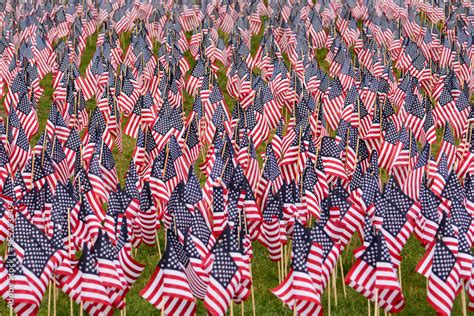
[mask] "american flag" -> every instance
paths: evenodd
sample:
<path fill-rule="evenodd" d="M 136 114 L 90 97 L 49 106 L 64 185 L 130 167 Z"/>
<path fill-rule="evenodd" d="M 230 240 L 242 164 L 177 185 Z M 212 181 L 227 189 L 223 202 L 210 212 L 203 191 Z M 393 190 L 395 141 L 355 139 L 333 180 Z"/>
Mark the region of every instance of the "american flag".
<path fill-rule="evenodd" d="M 340 81 L 337 79 L 332 81 L 329 89 L 327 93 L 323 99 L 324 109 L 329 127 L 334 130 L 337 128 L 337 124 L 339 120 L 341 113 L 342 107 L 344 103 L 345 97 Z"/>
<path fill-rule="evenodd" d="M 334 140 L 328 137 L 323 137 L 321 144 L 321 149 L 320 154 L 321 158 L 324 168 L 326 174 L 334 177 L 343 179 L 347 179 L 347 178 L 343 164 L 340 158 L 340 153 L 339 146 L 337 146 Z"/>
<path fill-rule="evenodd" d="M 394 266 L 383 236 L 382 232 L 372 233 L 371 237 L 368 241 L 367 246 L 363 246 L 362 253 L 346 276 L 346 283 L 371 301 L 376 301 L 377 305 L 387 311 L 399 311 L 404 305 L 404 299 Z"/>
<path fill-rule="evenodd" d="M 385 132 L 384 139 L 382 145 L 380 149 L 379 162 L 379 167 L 386 169 L 390 174 L 394 161 L 396 161 L 401 150 L 403 145 L 400 141 L 400 134 L 396 127 L 394 122 L 390 121 L 388 126 Z"/>
<path fill-rule="evenodd" d="M 230 253 L 230 233 L 229 228 L 227 225 L 224 231 L 216 241 L 209 255 L 209 258 L 205 260 L 205 264 L 204 267 L 210 267 L 209 282 L 206 295 L 204 299 L 204 304 L 208 310 L 215 314 L 225 314 L 228 309 L 235 294 L 242 277 L 239 271 L 236 263 Z"/>
<path fill-rule="evenodd" d="M 444 128 L 444 132 L 443 139 L 441 143 L 440 150 L 438 156 L 438 162 L 437 160 L 438 164 L 443 154 L 446 156 L 447 160 L 447 164 L 449 168 L 453 165 L 455 157 L 456 146 L 455 144 L 454 137 L 452 133 L 450 124 L 448 123 L 447 122 Z"/>
<path fill-rule="evenodd" d="M 443 213 L 442 219 L 436 236 L 434 241 L 427 250 L 425 254 L 416 267 L 417 272 L 423 275 L 428 279 L 427 290 L 427 296 L 428 300 L 434 309 L 440 313 L 449 313 L 453 306 L 457 290 L 460 284 L 460 264 L 457 257 L 458 245 L 458 239 L 455 234 L 451 221 L 447 217 L 446 213 Z"/>
<path fill-rule="evenodd" d="M 183 256 L 186 257 L 183 247 L 171 230 L 167 230 L 167 247 L 153 275 L 148 283 L 140 293 L 141 296 L 149 302 L 156 308 L 168 314 L 178 313 L 182 315 L 194 315 L 196 307 L 195 301 L 190 288 L 183 264 Z"/>
<path fill-rule="evenodd" d="M 90 302 L 90 303 L 107 306 L 110 305 L 110 300 L 107 291 L 97 270 L 97 260 L 95 255 L 91 251 L 88 246 L 84 246 L 81 258 L 79 259 L 78 266 L 70 277 L 71 279 L 69 286 L 76 289 L 80 294 L 79 301 L 85 304 Z"/>
<path fill-rule="evenodd" d="M 11 281 L 7 276 L 7 280 L 10 282 L 8 286 L 13 288 L 18 295 L 15 295 L 13 303 L 13 307 L 16 313 L 34 313 L 38 305 L 35 298 L 32 288 L 31 288 L 26 276 L 23 271 L 21 262 L 19 260 L 13 249 L 8 252 L 6 261 L 5 262 L 5 270 L 10 272 L 14 277 Z M 2 297 L 7 297 L 7 293 L 6 288 L 3 294 L 2 292 Z"/>
<path fill-rule="evenodd" d="M 267 145 L 265 156 L 265 161 L 264 166 L 257 188 L 255 192 L 260 201 L 260 205 L 264 205 L 267 199 L 270 190 L 274 193 L 278 191 L 283 184 L 283 177 L 277 162 L 277 159 L 273 150 L 272 144 L 271 143 Z"/>
<path fill-rule="evenodd" d="M 298 234 L 298 231 L 305 228 L 295 228 L 294 237 L 294 242 L 292 248 L 292 259 L 291 268 L 287 276 L 279 286 L 271 291 L 275 295 L 292 309 L 299 313 L 320 313 L 322 308 L 320 300 L 320 295 L 322 291 L 320 287 L 320 283 L 317 279 L 321 270 L 322 258 L 322 249 L 320 244 L 308 242 L 308 236 L 303 232 Z M 304 239 L 298 244 L 298 238 Z M 309 247 L 308 251 L 304 247 Z M 301 246 L 302 241 L 304 248 Z"/>

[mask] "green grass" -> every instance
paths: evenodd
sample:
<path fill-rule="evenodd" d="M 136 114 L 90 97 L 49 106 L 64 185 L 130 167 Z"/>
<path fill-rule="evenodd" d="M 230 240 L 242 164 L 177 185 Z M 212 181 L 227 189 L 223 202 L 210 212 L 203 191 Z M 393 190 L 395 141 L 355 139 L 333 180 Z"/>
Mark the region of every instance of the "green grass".
<path fill-rule="evenodd" d="M 279 285 L 277 264 L 269 260 L 268 253 L 264 247 L 255 242 L 253 246 L 254 257 L 252 261 L 253 278 L 255 297 L 256 315 L 292 315 L 291 311 L 280 302 L 269 290 Z M 401 315 L 417 315 L 435 314 L 426 299 L 426 283 L 425 278 L 415 272 L 416 265 L 424 254 L 424 249 L 413 236 L 407 244 L 402 253 L 403 259 L 401 264 L 403 292 L 406 300 L 406 305 Z M 139 262 L 146 264 L 146 268 L 131 290 L 127 297 L 127 315 L 155 315 L 159 313 L 154 307 L 139 296 L 139 292 L 145 285 L 150 278 L 160 258 L 156 247 L 140 246 L 135 257 Z M 361 295 L 349 288 L 345 288 L 348 295 L 344 295 L 341 272 L 338 266 L 336 281 L 337 305 L 335 299 L 334 292 L 331 293 L 331 311 L 333 315 L 366 315 L 368 307 L 367 300 Z M 123 135 L 123 153 L 119 153 L 115 148 L 113 152 L 116 162 L 118 175 L 122 185 L 129 165 L 135 143 L 133 138 Z M 41 86 L 45 88 L 45 94 L 40 98 L 38 114 L 41 132 L 44 128 L 52 101 L 51 75 L 47 75 L 41 82 Z M 361 243 L 355 236 L 350 244 L 341 256 L 344 274 L 348 272 L 354 261 L 352 251 Z M 218 76 L 218 83 L 223 92 L 227 105 L 231 110 L 235 103 L 225 90 L 226 79 L 224 66 L 220 65 Z M 66 315 L 70 313 L 70 299 L 60 291 L 57 300 L 57 315 Z M 83 73 L 95 50 L 95 34 L 88 42 L 83 57 L 80 69 Z M 323 49 L 316 52 L 318 61 L 323 68 L 327 69 L 327 63 L 324 59 L 328 51 Z M 39 312 L 40 315 L 48 315 L 48 294 L 46 294 Z M 185 93 L 184 98 L 185 102 L 184 107 L 187 114 L 192 107 L 193 98 Z M 257 50 L 262 34 L 252 37 L 252 54 Z M 458 296 L 453 311 L 453 315 L 461 315 L 461 302 Z M 245 304 L 244 309 L 246 315 L 251 315 L 252 307 L 250 298 Z M 325 311 L 328 312 L 328 290 L 327 288 L 322 299 Z M 3 300 L 0 304 L 0 315 L 8 315 L 6 304 Z M 198 302 L 198 315 L 207 315 L 202 302 Z M 163 230 L 159 230 L 161 249 L 164 250 Z M 241 306 L 234 305 L 233 311 L 236 316 L 241 313 Z M 95 101 L 90 101 L 87 105 L 88 111 L 95 109 Z M 192 66 L 194 63 L 188 51 L 185 56 Z M 79 306 L 74 303 L 74 314 L 79 314 Z M 264 149 L 264 143 L 258 149 L 258 153 L 262 153 Z M 40 133 L 30 141 L 34 145 Z M 442 136 L 442 129 L 438 133 L 438 141 Z M 125 53 L 126 43 L 121 43 Z M 0 112 L 4 118 L 6 113 Z M 153 52 L 157 53 L 157 46 Z M 4 109 L 1 105 L 0 99 L 0 109 Z M 126 124 L 125 118 L 122 125 Z"/>

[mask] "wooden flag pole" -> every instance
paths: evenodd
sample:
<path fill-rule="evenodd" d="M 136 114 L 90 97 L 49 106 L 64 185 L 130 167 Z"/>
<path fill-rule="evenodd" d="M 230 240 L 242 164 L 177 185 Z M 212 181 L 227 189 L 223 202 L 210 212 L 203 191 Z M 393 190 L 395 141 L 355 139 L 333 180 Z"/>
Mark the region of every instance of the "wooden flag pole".
<path fill-rule="evenodd" d="M 283 272 L 284 266 L 283 262 L 284 254 L 284 246 L 282 242 L 280 245 L 281 251 L 280 258 L 281 274 L 281 279 L 283 282 Z"/>
<path fill-rule="evenodd" d="M 351 236 L 351 240 L 350 238 L 345 248 L 346 250 L 344 258 L 348 258 L 347 257 L 350 252 L 350 251 L 347 250 L 350 249 L 353 238 Z M 357 157 L 357 154 L 356 155 Z"/>
<path fill-rule="evenodd" d="M 252 309 L 252 315 L 255 316 L 256 316 L 256 309 L 255 300 L 254 287 L 253 280 L 252 267 L 252 263 L 250 259 L 249 265 L 249 269 L 251 280 L 251 291 Z M 244 216 L 244 223 L 246 231 L 248 231 L 246 215 L 245 211 L 243 212 Z M 242 315 L 244 315 L 244 302 L 242 302 Z"/>
<path fill-rule="evenodd" d="M 332 281 L 332 285 L 334 293 L 334 298 L 335 306 L 337 307 L 338 302 L 337 293 L 336 275 L 337 273 L 337 264 L 336 266 L 336 271 L 333 270 L 332 276 L 333 280 Z"/>
<path fill-rule="evenodd" d="M 56 316 L 56 304 L 57 298 L 56 294 L 57 290 L 55 285 L 53 282 L 53 315 Z"/>
<path fill-rule="evenodd" d="M 463 316 L 467 316 L 466 299 L 464 283 L 464 280 L 462 280 L 461 283 L 461 294 L 462 310 L 462 314 Z"/>
<path fill-rule="evenodd" d="M 169 155 L 169 144 L 167 144 L 166 149 L 166 155 L 165 160 L 164 167 L 162 175 L 164 178 L 166 171 Z"/>
<path fill-rule="evenodd" d="M 401 263 L 398 268 L 398 274 L 400 286 L 401 291 L 402 289 L 402 276 L 401 267 Z"/>
<path fill-rule="evenodd" d="M 374 311 L 374 316 L 378 316 L 379 315 L 378 298 L 378 289 L 375 290 L 375 294 Z"/>
<path fill-rule="evenodd" d="M 368 304 L 368 316 L 371 316 L 371 304 L 370 299 L 367 300 Z"/>
<path fill-rule="evenodd" d="M 283 270 L 284 269 L 283 265 L 284 247 L 282 243 L 280 244 L 281 252 L 279 264 L 280 270 L 279 277 L 281 281 L 280 280 L 280 284 L 284 279 L 283 274 L 284 273 Z M 285 304 L 283 301 L 282 303 L 283 307 Z"/>
<path fill-rule="evenodd" d="M 343 289 L 344 296 L 345 298 L 347 297 L 347 293 L 345 281 L 345 276 L 343 266 L 342 259 L 343 258 L 339 257 L 339 261 L 341 274 Z"/>
<path fill-rule="evenodd" d="M 282 256 L 281 261 L 282 259 L 282 280 L 284 280 L 286 275 L 286 263 L 285 265 L 286 257 L 286 253 L 287 245 L 286 245 L 281 246 L 283 247 Z"/>
<path fill-rule="evenodd" d="M 42 156 L 41 165 L 43 168 L 44 164 L 45 153 L 46 147 L 46 140 L 47 136 L 45 132 L 43 141 Z"/>
<path fill-rule="evenodd" d="M 51 282 L 50 280 L 48 287 L 48 316 L 50 316 L 51 306 Z"/>
<path fill-rule="evenodd" d="M 158 250 L 158 255 L 159 253 L 160 259 L 162 257 L 160 244 L 158 234 L 158 230 L 155 230 L 156 241 Z"/>
<path fill-rule="evenodd" d="M 280 266 L 281 261 L 280 260 L 277 262 L 278 274 L 279 283 L 281 283 L 282 279 L 281 281 L 281 264 Z"/>
<path fill-rule="evenodd" d="M 70 221 L 70 209 L 68 209 L 68 252 L 71 257 L 72 257 L 70 252 L 71 250 L 71 232 Z M 73 300 L 71 296 L 70 299 L 70 315 L 72 316 L 74 315 L 73 304 Z M 56 311 L 54 313 L 56 316 Z M 56 305 L 55 303 L 55 307 L 56 309 Z"/>
<path fill-rule="evenodd" d="M 35 164 L 36 155 L 34 153 L 33 156 L 31 158 L 32 167 L 31 172 L 31 182 L 29 184 L 30 189 L 34 188 L 33 187 L 34 176 Z"/>
<path fill-rule="evenodd" d="M 328 315 L 331 316 L 331 276 L 329 276 L 328 281 L 327 287 L 328 299 Z"/>
<path fill-rule="evenodd" d="M 288 274 L 288 264 L 290 260 L 291 254 L 291 240 L 290 240 L 287 246 L 286 252 L 285 263 L 285 278 Z"/>

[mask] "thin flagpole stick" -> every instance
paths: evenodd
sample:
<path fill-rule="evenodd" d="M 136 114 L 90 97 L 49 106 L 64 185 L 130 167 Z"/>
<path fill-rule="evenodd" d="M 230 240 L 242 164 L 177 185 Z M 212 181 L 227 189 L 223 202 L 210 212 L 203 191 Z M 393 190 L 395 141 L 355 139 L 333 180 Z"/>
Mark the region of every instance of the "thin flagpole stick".
<path fill-rule="evenodd" d="M 464 283 L 464 281 L 462 281 L 461 286 L 462 289 L 461 290 L 462 309 L 462 312 L 463 316 L 467 316 L 466 299 Z"/>
<path fill-rule="evenodd" d="M 368 304 L 368 316 L 371 316 L 371 304 L 369 299 L 367 300 Z"/>
<path fill-rule="evenodd" d="M 279 261 L 277 262 L 278 272 L 278 276 L 279 282 L 280 284 L 282 280 L 281 279 L 281 264 L 280 266 L 281 261 Z"/>
<path fill-rule="evenodd" d="M 48 316 L 50 316 L 51 308 L 51 282 L 49 282 L 48 289 Z"/>
<path fill-rule="evenodd" d="M 71 253 L 71 235 L 70 218 L 70 209 L 68 209 L 68 252 L 70 256 L 71 257 L 72 257 L 70 251 Z M 74 315 L 73 304 L 73 300 L 71 296 L 70 299 L 70 315 L 72 316 Z M 54 315 L 56 315 L 56 305 L 55 303 L 55 308 Z"/>
<path fill-rule="evenodd" d="M 401 267 L 401 263 L 398 268 L 399 281 L 400 285 L 400 289 L 402 290 L 402 278 Z"/>
<path fill-rule="evenodd" d="M 252 270 L 251 261 L 250 264 L 250 268 L 249 266 L 251 278 L 252 280 L 251 287 L 251 291 L 252 309 L 252 315 L 255 316 L 256 314 L 255 296 L 254 291 L 253 277 Z M 244 311 L 244 307 L 243 303 L 245 302 L 242 302 L 242 312 Z"/>
<path fill-rule="evenodd" d="M 162 253 L 161 255 L 161 250 L 158 234 L 158 230 L 155 230 L 156 234 L 156 240 L 158 251 L 158 253 L 161 259 Z"/>
<path fill-rule="evenodd" d="M 163 175 L 163 178 L 166 173 L 166 171 L 169 155 L 169 146 L 167 143 L 166 150 L 166 154 L 164 167 L 162 175 Z"/>
<path fill-rule="evenodd" d="M 255 296 L 254 291 L 253 277 L 252 268 L 252 262 L 250 259 L 249 265 L 249 269 L 251 280 L 251 290 L 252 310 L 252 315 L 255 316 L 256 314 Z M 246 231 L 248 231 L 246 215 L 245 211 L 243 212 L 244 218 L 244 223 Z M 242 315 L 244 315 L 244 302 L 242 302 Z M 240 224 L 239 227 L 241 226 Z"/>
<path fill-rule="evenodd" d="M 329 276 L 328 281 L 327 287 L 328 299 L 328 315 L 330 316 L 331 314 L 331 276 Z"/>
<path fill-rule="evenodd" d="M 281 273 L 280 277 L 280 280 L 283 281 L 283 268 L 284 268 L 283 264 L 284 248 L 283 244 L 281 242 L 280 246 L 281 250 L 280 261 L 279 260 L 281 269 L 280 271 Z"/>
<path fill-rule="evenodd" d="M 378 289 L 376 289 L 375 292 L 375 300 L 374 311 L 374 315 L 377 316 L 379 315 L 378 298 Z"/>
<path fill-rule="evenodd" d="M 350 248 L 353 238 L 349 239 L 349 240 L 346 247 L 344 248 L 346 249 L 350 249 Z M 350 252 L 351 251 L 346 251 L 345 256 L 346 259 L 347 257 Z"/>
<path fill-rule="evenodd" d="M 35 156 L 33 156 L 31 161 L 32 161 L 31 178 L 31 182 L 29 183 L 30 189 L 32 189 L 34 184 L 33 181 L 34 177 L 35 163 Z"/>
<path fill-rule="evenodd" d="M 340 268 L 342 281 L 344 297 L 346 298 L 347 295 L 345 282 L 345 278 L 343 266 L 342 259 L 343 258 L 339 257 Z"/>
<path fill-rule="evenodd" d="M 53 284 L 53 315 L 56 316 L 56 297 L 57 299 L 56 294 L 56 287 L 54 283 Z"/>
<path fill-rule="evenodd" d="M 336 273 L 337 272 L 333 271 L 332 276 L 333 280 L 332 281 L 332 285 L 334 293 L 334 299 L 335 305 L 337 308 L 338 298 L 337 300 L 337 295 L 336 278 Z"/>
<path fill-rule="evenodd" d="M 290 262 L 291 258 L 291 252 L 292 244 L 291 239 L 290 241 L 287 248 L 287 254 L 285 262 L 285 278 L 288 274 L 288 266 Z"/>

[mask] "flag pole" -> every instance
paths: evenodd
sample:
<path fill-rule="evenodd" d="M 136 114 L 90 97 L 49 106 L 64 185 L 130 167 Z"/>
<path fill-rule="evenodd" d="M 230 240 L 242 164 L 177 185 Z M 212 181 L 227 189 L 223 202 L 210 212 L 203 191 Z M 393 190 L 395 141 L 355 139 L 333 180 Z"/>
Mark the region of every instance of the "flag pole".
<path fill-rule="evenodd" d="M 333 280 L 332 281 L 332 285 L 334 292 L 334 296 L 335 306 L 337 307 L 338 300 L 337 295 L 337 284 L 336 280 L 337 272 L 337 264 L 335 267 L 335 271 L 334 269 L 332 275 Z"/>
<path fill-rule="evenodd" d="M 399 281 L 400 285 L 400 289 L 402 290 L 402 275 L 401 266 L 401 262 L 398 268 Z"/>
<path fill-rule="evenodd" d="M 169 155 L 169 143 L 167 143 L 166 148 L 166 155 L 165 159 L 164 168 L 162 174 L 163 178 L 164 177 L 166 172 L 167 166 Z"/>
<path fill-rule="evenodd" d="M 278 271 L 278 276 L 279 282 L 280 284 L 282 280 L 281 279 L 281 264 L 280 266 L 281 261 L 280 259 L 277 263 Z M 281 249 L 281 246 L 280 247 Z"/>
<path fill-rule="evenodd" d="M 71 249 L 71 227 L 70 222 L 71 224 L 70 217 L 70 211 L 69 207 L 67 211 L 68 217 L 68 254 L 71 255 L 70 253 Z M 73 306 L 73 300 L 71 296 L 70 299 L 70 315 L 72 316 L 74 315 Z M 54 305 L 55 309 L 56 309 L 56 304 Z M 56 311 L 54 313 L 56 316 Z M 82 304 L 82 299 L 81 302 Z"/>
<path fill-rule="evenodd" d="M 48 316 L 50 316 L 51 308 L 51 282 L 50 280 L 48 287 Z"/>
<path fill-rule="evenodd" d="M 375 291 L 375 295 L 374 310 L 374 316 L 378 316 L 379 314 L 378 297 L 378 290 L 376 287 Z"/>
<path fill-rule="evenodd" d="M 44 164 L 45 151 L 46 143 L 46 138 L 47 136 L 45 132 L 43 141 L 42 156 L 41 165 L 43 168 Z"/>
<path fill-rule="evenodd" d="M 252 269 L 252 260 L 250 260 L 249 263 L 249 269 L 251 280 L 251 291 L 252 311 L 252 315 L 255 316 L 256 316 L 256 310 L 254 288 L 253 278 Z M 246 215 L 245 211 L 243 212 L 244 218 L 244 223 L 246 231 L 248 231 Z M 244 315 L 244 302 L 242 302 L 242 315 Z"/>
<path fill-rule="evenodd" d="M 288 264 L 290 260 L 291 254 L 291 244 L 292 244 L 291 240 L 290 240 L 287 246 L 286 252 L 285 263 L 285 278 L 288 274 Z"/>
<path fill-rule="evenodd" d="M 34 176 L 34 172 L 35 160 L 36 156 L 34 153 L 31 159 L 32 163 L 31 176 L 31 182 L 29 184 L 31 190 L 33 186 Z"/>
<path fill-rule="evenodd" d="M 466 299 L 464 283 L 464 280 L 462 280 L 461 283 L 461 294 L 462 310 L 462 314 L 463 316 L 467 316 Z"/>
<path fill-rule="evenodd" d="M 54 282 L 53 284 L 53 315 L 56 316 L 56 308 L 57 294 L 58 290 L 57 292 L 57 288 Z"/>
<path fill-rule="evenodd" d="M 339 255 L 339 261 L 341 274 L 343 289 L 344 297 L 346 298 L 347 296 L 345 280 L 345 276 L 343 266 L 342 259 Z"/>
<path fill-rule="evenodd" d="M 331 276 L 329 276 L 328 279 L 327 289 L 328 297 L 328 315 L 331 316 Z"/>
<path fill-rule="evenodd" d="M 285 276 L 285 263 L 284 265 L 285 256 L 286 250 L 285 252 L 286 247 L 287 246 L 282 244 L 281 260 L 281 264 L 282 280 L 284 280 Z"/>
<path fill-rule="evenodd" d="M 156 241 L 157 245 L 158 251 L 159 256 L 162 257 L 160 244 L 158 234 L 158 230 L 155 230 Z"/>

